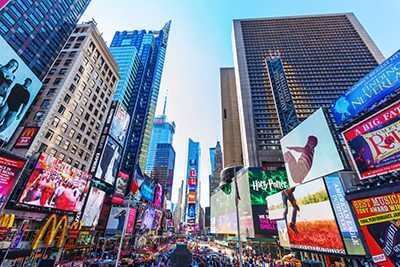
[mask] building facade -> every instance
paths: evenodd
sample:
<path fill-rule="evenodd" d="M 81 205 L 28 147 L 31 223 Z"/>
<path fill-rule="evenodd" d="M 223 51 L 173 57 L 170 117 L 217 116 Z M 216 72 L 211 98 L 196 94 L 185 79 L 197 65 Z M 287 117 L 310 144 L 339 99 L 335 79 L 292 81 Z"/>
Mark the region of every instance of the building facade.
<path fill-rule="evenodd" d="M 27 1 L 17 0 L 10 0 L 3 9 L 0 10 L 0 32 L 2 36 L 24 61 L 40 80 L 44 78 L 75 27 L 81 16 L 89 4 L 91 0 L 58 0 L 54 1 L 44 0 L 31 0 Z"/>
<path fill-rule="evenodd" d="M 221 68 L 220 71 L 221 106 L 223 138 L 222 140 L 223 144 L 223 166 L 226 167 L 230 165 L 243 165 L 243 159 L 240 126 L 237 95 L 234 68 Z"/>
<path fill-rule="evenodd" d="M 114 95 L 116 86 L 119 79 L 118 66 L 101 36 L 94 22 L 89 22 L 78 25 L 73 32 L 43 81 L 43 86 L 25 118 L 20 125 L 20 131 L 28 127 L 37 127 L 38 131 L 29 148 L 18 148 L 14 147 L 13 151 L 24 156 L 32 156 L 39 152 L 44 152 L 87 172 L 91 162 Z M 9 144 L 15 144 L 15 138 Z"/>
<path fill-rule="evenodd" d="M 156 181 L 162 185 L 164 190 L 164 195 L 167 200 L 171 201 L 172 190 L 174 174 L 175 160 L 175 156 L 176 154 L 172 144 L 166 143 L 158 143 L 157 145 L 153 169 L 151 177 Z"/>
<path fill-rule="evenodd" d="M 212 174 L 210 177 L 210 195 L 219 187 L 220 179 L 220 174 L 223 168 L 223 161 L 222 159 L 223 155 L 221 146 L 219 141 L 218 141 L 215 148 L 210 148 L 210 152 L 211 170 Z"/>
<path fill-rule="evenodd" d="M 124 150 L 122 169 L 128 173 L 133 174 L 136 165 L 139 164 L 142 169 L 144 169 L 148 150 L 158 95 L 167 46 L 170 26 L 171 22 L 169 20 L 161 30 L 157 31 L 130 31 L 116 32 L 110 46 L 112 50 L 119 48 L 120 53 L 124 53 L 124 51 L 129 51 L 126 56 L 131 58 L 134 53 L 132 48 L 135 47 L 137 51 L 139 59 L 139 63 L 136 76 L 134 80 L 133 86 L 126 90 L 123 97 L 118 95 L 119 98 L 125 98 L 128 113 L 131 117 L 131 121 Z"/>
<path fill-rule="evenodd" d="M 282 136 L 280 121 L 274 97 L 276 88 L 272 84 L 268 67 L 269 61 L 274 58 L 279 58 L 282 62 L 287 81 L 288 88 L 286 93 L 291 95 L 297 118 L 302 121 L 320 107 L 326 107 L 341 94 L 376 66 L 384 59 L 381 53 L 360 23 L 352 13 L 274 18 L 233 20 L 233 39 L 235 70 L 244 166 L 264 166 L 269 167 L 280 166 L 283 160 L 280 151 L 280 145 L 279 141 Z"/>

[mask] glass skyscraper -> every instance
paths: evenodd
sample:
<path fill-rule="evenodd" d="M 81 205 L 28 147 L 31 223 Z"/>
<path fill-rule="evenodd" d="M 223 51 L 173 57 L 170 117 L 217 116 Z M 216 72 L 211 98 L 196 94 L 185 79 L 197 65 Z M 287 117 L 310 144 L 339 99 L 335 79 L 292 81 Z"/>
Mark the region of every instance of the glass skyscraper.
<path fill-rule="evenodd" d="M 141 168 L 144 169 L 147 156 L 155 110 L 158 98 L 159 89 L 165 57 L 167 47 L 168 37 L 171 22 L 169 20 L 161 30 L 157 31 L 130 31 L 116 32 L 112 41 L 110 48 L 113 54 L 118 52 L 120 58 L 123 58 L 125 52 L 128 61 L 132 62 L 132 57 L 139 57 L 135 78 L 133 79 L 133 75 L 126 75 L 125 82 L 129 79 L 134 80 L 133 87 L 131 85 L 117 88 L 116 98 L 122 101 L 126 107 L 131 119 L 130 125 L 126 141 L 121 169 L 128 173 L 133 174 L 136 164 L 140 164 Z M 121 76 L 121 84 L 125 81 L 122 74 Z M 136 54 L 133 48 L 136 48 Z"/>
<path fill-rule="evenodd" d="M 90 2 L 90 0 L 11 0 L 0 12 L 0 33 L 2 36 L 23 60 L 38 78 L 42 80 L 50 68 L 72 32 L 78 21 Z"/>
<path fill-rule="evenodd" d="M 163 186 L 165 198 L 168 200 L 171 200 L 172 188 L 174 175 L 175 159 L 176 154 L 172 144 L 168 143 L 158 143 L 156 149 L 155 157 L 153 165 L 153 169 L 151 177 L 158 182 Z"/>

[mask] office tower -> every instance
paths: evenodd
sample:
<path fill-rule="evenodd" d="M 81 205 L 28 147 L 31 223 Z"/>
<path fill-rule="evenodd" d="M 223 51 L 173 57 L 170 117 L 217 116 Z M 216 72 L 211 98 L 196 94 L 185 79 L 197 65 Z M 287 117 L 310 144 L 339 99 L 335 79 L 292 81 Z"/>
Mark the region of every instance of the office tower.
<path fill-rule="evenodd" d="M 216 147 L 212 148 L 210 148 L 210 152 L 211 170 L 212 173 L 210 181 L 210 195 L 219 187 L 220 179 L 220 174 L 223 168 L 222 159 L 222 151 L 221 146 L 219 140 L 216 145 Z"/>
<path fill-rule="evenodd" d="M 223 167 L 226 167 L 230 165 L 243 165 L 243 160 L 240 127 L 237 95 L 234 68 L 221 68 L 220 71 L 221 103 L 222 114 L 223 146 Z"/>
<path fill-rule="evenodd" d="M 156 150 L 153 171 L 151 177 L 152 178 L 163 186 L 165 198 L 170 201 L 171 199 L 173 180 L 174 176 L 175 158 L 175 151 L 171 144 L 167 143 L 158 143 Z"/>
<path fill-rule="evenodd" d="M 0 10 L 0 32 L 3 37 L 17 53 L 41 81 L 44 78 L 85 10 L 90 2 L 90 0 L 58 0 L 54 1 L 44 0 L 29 0 L 25 1 L 19 0 L 10 0 L 3 9 Z"/>
<path fill-rule="evenodd" d="M 81 169 L 87 171 L 91 162 L 112 101 L 116 86 L 119 80 L 118 67 L 96 26 L 94 21 L 78 25 L 73 32 L 43 82 L 43 86 L 29 112 L 21 124 L 20 132 L 27 128 L 35 128 L 38 134 L 25 147 L 15 146 L 13 150 L 22 155 L 31 156 L 38 152 L 45 152 Z"/>
<path fill-rule="evenodd" d="M 199 185 L 200 187 L 199 178 L 199 170 L 200 148 L 200 143 L 196 142 L 189 138 L 188 147 L 187 170 L 186 179 L 186 194 L 185 198 L 184 215 L 184 221 L 188 227 L 189 232 L 195 230 L 195 225 L 198 221 L 197 214 L 198 216 L 198 209 L 200 192 Z"/>
<path fill-rule="evenodd" d="M 116 32 L 110 46 L 113 52 L 119 47 L 119 53 L 123 54 L 125 51 L 127 60 L 132 60 L 131 58 L 136 56 L 136 52 L 139 59 L 139 64 L 133 86 L 129 86 L 126 90 L 121 91 L 122 95 L 116 96 L 120 99 L 123 99 L 131 119 L 130 125 L 124 150 L 122 170 L 130 174 L 134 174 L 135 166 L 140 163 L 140 167 L 144 170 L 152 127 L 164 62 L 168 39 L 168 36 L 171 22 L 169 20 L 161 30 L 155 31 L 130 31 Z M 133 75 L 128 75 L 125 79 L 132 78 L 133 81 Z"/>
<path fill-rule="evenodd" d="M 182 180 L 179 188 L 178 195 L 178 201 L 176 207 L 174 211 L 174 221 L 175 227 L 179 227 L 182 222 L 182 217 L 183 199 L 184 181 Z"/>
<path fill-rule="evenodd" d="M 281 166 L 282 158 L 279 141 L 282 136 L 281 111 L 291 111 L 301 122 L 321 106 L 327 107 L 335 99 L 376 66 L 383 60 L 383 56 L 372 40 L 356 18 L 352 13 L 257 19 L 233 20 L 233 43 L 236 83 L 237 87 L 244 165 L 248 167 L 253 166 L 261 166 L 272 167 Z M 274 58 L 282 64 L 279 77 L 284 79 L 283 83 L 276 79 L 275 73 L 279 73 L 279 64 L 275 66 L 278 72 L 270 72 Z M 277 100 L 280 104 L 276 105 Z"/>
<path fill-rule="evenodd" d="M 152 176 L 154 166 L 156 157 L 157 145 L 160 144 L 172 144 L 175 131 L 175 122 L 167 122 L 166 112 L 165 114 L 166 108 L 167 98 L 165 98 L 164 106 L 162 115 L 155 118 L 153 124 L 151 135 L 150 144 L 148 149 L 148 153 L 147 157 L 146 164 L 144 171 L 146 175 Z"/>

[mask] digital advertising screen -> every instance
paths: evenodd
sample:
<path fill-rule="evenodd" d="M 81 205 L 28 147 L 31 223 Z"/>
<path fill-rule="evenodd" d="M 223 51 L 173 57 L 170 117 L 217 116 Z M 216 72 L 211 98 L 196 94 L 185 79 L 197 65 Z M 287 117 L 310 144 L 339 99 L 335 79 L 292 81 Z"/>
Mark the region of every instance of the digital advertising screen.
<path fill-rule="evenodd" d="M 13 187 L 15 183 L 18 179 L 27 161 L 26 159 L 16 155 L 12 154 L 5 150 L 0 149 L 0 211 L 7 201 Z"/>
<path fill-rule="evenodd" d="M 157 207 L 161 207 L 162 203 L 163 189 L 161 184 L 157 183 L 156 188 L 154 200 L 154 205 Z"/>
<path fill-rule="evenodd" d="M 400 50 L 399 50 L 374 69 L 337 99 L 331 106 L 332 113 L 337 125 L 340 125 L 348 121 L 353 118 L 358 114 L 372 106 L 397 90 L 400 86 L 400 81 L 398 78 L 400 74 Z"/>
<path fill-rule="evenodd" d="M 82 219 L 82 225 L 88 227 L 97 226 L 97 225 L 100 215 L 105 197 L 105 192 L 97 188 L 92 187 L 89 194 L 83 214 Z"/>
<path fill-rule="evenodd" d="M 324 109 L 320 108 L 293 130 L 281 139 L 281 146 L 290 187 L 292 187 L 324 176 L 338 171 L 342 170 L 344 167 L 339 154 L 324 113 Z"/>
<path fill-rule="evenodd" d="M 19 203 L 35 206 L 51 208 L 68 211 L 80 212 L 87 196 L 91 175 L 64 162 L 50 155 L 42 153 L 39 158 L 34 169 L 31 174 L 20 198 L 19 199 Z"/>
<path fill-rule="evenodd" d="M 125 220 L 127 216 L 127 208 L 125 207 L 112 207 L 110 211 L 110 213 L 107 224 L 106 231 L 106 235 L 108 236 L 112 236 L 122 234 L 125 222 Z"/>
<path fill-rule="evenodd" d="M 153 223 L 155 216 L 155 209 L 150 207 L 147 207 L 145 211 L 142 216 L 141 229 L 147 229 L 151 230 L 153 225 Z"/>
<path fill-rule="evenodd" d="M 137 214 L 137 210 L 134 208 L 129 208 L 130 212 L 129 213 L 128 221 L 127 223 L 126 234 L 132 234 L 134 230 L 135 223 Z"/>
<path fill-rule="evenodd" d="M 152 227 L 152 228 L 150 229 L 155 230 L 161 226 L 162 216 L 162 212 L 158 210 L 155 210 L 153 222 Z"/>
<path fill-rule="evenodd" d="M 118 173 L 115 185 L 115 191 L 111 201 L 116 204 L 123 204 L 124 200 L 125 193 L 127 188 L 127 184 L 129 179 L 129 175 L 121 171 L 118 171 Z"/>
<path fill-rule="evenodd" d="M 368 198 L 353 200 L 352 203 L 357 218 L 360 225 L 373 260 L 378 266 L 393 267 L 400 266 L 400 200 L 400 193 L 392 193 L 394 194 L 380 195 Z"/>
<path fill-rule="evenodd" d="M 0 140 L 8 142 L 23 118 L 25 114 L 31 105 L 42 85 L 41 82 L 30 69 L 1 36 L 0 37 L 0 103 L 2 103 L 0 107 L 0 121 L 2 122 L 0 126 Z M 4 4 L 0 3 L 0 9 L 1 9 Z"/>
<path fill-rule="evenodd" d="M 195 205 L 197 204 L 193 203 L 189 203 L 188 206 L 188 211 L 187 216 L 190 217 L 195 217 L 196 215 L 196 207 Z"/>
<path fill-rule="evenodd" d="M 188 203 L 196 203 L 196 192 L 188 192 Z"/>
<path fill-rule="evenodd" d="M 38 127 L 25 127 L 20 134 L 14 146 L 14 148 L 29 148 L 35 137 L 39 129 Z"/>
<path fill-rule="evenodd" d="M 153 203 L 154 199 L 155 192 L 156 186 L 147 178 L 145 178 L 145 179 L 141 185 L 140 188 L 141 197 L 148 201 Z"/>
<path fill-rule="evenodd" d="M 400 170 L 400 139 L 398 134 L 400 130 L 400 102 L 397 103 L 379 112 L 368 119 L 356 125 L 343 133 L 345 139 L 354 163 L 361 179 L 365 179 L 389 172 Z"/>
<path fill-rule="evenodd" d="M 109 134 L 122 146 L 124 145 L 125 138 L 128 130 L 130 120 L 130 116 L 129 115 L 125 109 L 122 104 L 119 103 L 118 105 L 112 121 Z"/>
<path fill-rule="evenodd" d="M 254 223 L 254 233 L 270 237 L 279 235 L 278 234 L 277 224 L 275 220 L 270 220 L 268 216 L 268 210 L 266 205 L 252 205 L 252 212 Z"/>
<path fill-rule="evenodd" d="M 287 226 L 285 220 L 278 220 L 276 221 L 278 232 L 279 241 L 281 246 L 288 249 L 290 248 L 290 243 Z"/>
<path fill-rule="evenodd" d="M 331 205 L 329 198 L 323 179 L 317 179 L 287 190 L 281 193 L 281 209 L 275 209 L 275 212 L 280 212 L 282 215 L 276 217 L 285 219 L 287 223 L 287 227 L 291 248 L 339 254 L 346 254 L 345 248 L 343 244 L 338 226 Z M 270 205 L 277 205 L 277 203 L 271 203 Z M 280 200 L 277 196 L 276 201 Z"/>
<path fill-rule="evenodd" d="M 119 165 L 122 155 L 122 149 L 115 140 L 109 137 L 108 136 L 104 148 L 95 173 L 96 178 L 104 181 L 109 184 L 113 185 L 115 180 L 117 176 Z"/>
<path fill-rule="evenodd" d="M 10 0 L 0 0 L 0 10 L 7 5 L 8 2 L 10 2 Z"/>

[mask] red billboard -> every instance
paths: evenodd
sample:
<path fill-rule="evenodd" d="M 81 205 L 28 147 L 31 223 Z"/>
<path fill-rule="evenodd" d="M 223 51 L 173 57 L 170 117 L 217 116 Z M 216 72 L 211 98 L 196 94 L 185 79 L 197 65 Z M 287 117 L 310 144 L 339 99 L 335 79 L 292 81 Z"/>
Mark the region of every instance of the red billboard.
<path fill-rule="evenodd" d="M 36 206 L 52 208 L 61 210 L 79 212 L 81 210 L 87 194 L 91 176 L 87 173 L 70 165 L 65 163 L 60 160 L 53 157 L 53 156 L 42 153 L 39 158 L 34 169 L 31 174 L 23 192 L 19 199 L 19 203 Z"/>
<path fill-rule="evenodd" d="M 189 192 L 188 195 L 188 203 L 196 203 L 196 192 Z"/>
<path fill-rule="evenodd" d="M 12 154 L 6 151 L 1 149 L 0 152 L 0 210 L 7 200 L 9 195 L 10 194 L 15 182 L 18 178 L 26 163 L 26 159 Z"/>
<path fill-rule="evenodd" d="M 385 173 L 400 170 L 400 102 L 397 103 L 379 112 L 368 119 L 356 125 L 343 133 L 352 157 L 354 163 L 359 173 L 360 179 L 364 179 Z"/>
<path fill-rule="evenodd" d="M 373 197 L 355 200 L 351 201 L 353 206 L 371 254 L 373 260 L 378 266 L 393 267 L 400 265 L 400 246 L 400 193 L 394 193 L 392 194 L 382 195 Z"/>
<path fill-rule="evenodd" d="M 29 148 L 37 133 L 39 129 L 38 127 L 25 127 L 19 136 L 14 146 L 14 148 Z"/>

